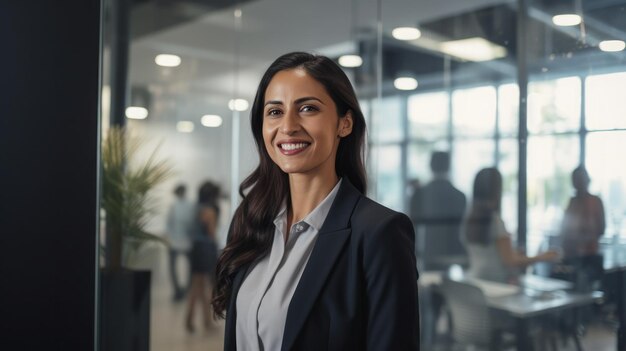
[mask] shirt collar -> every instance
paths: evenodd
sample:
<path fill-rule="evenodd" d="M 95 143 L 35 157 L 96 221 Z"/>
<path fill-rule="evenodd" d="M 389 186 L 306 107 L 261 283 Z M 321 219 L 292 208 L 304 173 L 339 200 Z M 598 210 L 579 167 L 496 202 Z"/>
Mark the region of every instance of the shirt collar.
<path fill-rule="evenodd" d="M 312 211 L 302 220 L 299 222 L 304 222 L 319 232 L 328 214 L 342 182 L 342 178 L 339 181 L 326 197 L 326 198 L 319 203 L 316 208 Z M 274 225 L 278 228 L 283 228 L 287 218 L 287 211 L 286 202 L 283 202 L 281 209 L 276 217 L 275 216 Z M 290 228 L 286 229 L 290 231 Z"/>

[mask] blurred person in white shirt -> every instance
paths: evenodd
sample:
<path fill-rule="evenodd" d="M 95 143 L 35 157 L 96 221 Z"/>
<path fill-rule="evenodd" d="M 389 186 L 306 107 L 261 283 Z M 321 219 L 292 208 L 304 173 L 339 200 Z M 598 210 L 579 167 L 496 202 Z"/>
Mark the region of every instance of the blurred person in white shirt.
<path fill-rule="evenodd" d="M 169 209 L 167 216 L 167 237 L 170 243 L 169 250 L 169 264 L 170 276 L 173 289 L 173 301 L 180 301 L 185 297 L 187 282 L 184 285 L 180 280 L 178 274 L 178 262 L 180 256 L 188 261 L 188 254 L 191 246 L 190 241 L 189 230 L 193 206 L 186 198 L 186 185 L 180 184 L 174 189 L 175 199 Z"/>

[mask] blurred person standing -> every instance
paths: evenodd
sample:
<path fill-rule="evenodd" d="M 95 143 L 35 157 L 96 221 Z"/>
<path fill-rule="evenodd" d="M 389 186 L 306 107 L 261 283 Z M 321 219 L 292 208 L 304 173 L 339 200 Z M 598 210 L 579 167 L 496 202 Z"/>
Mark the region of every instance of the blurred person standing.
<path fill-rule="evenodd" d="M 589 256 L 598 254 L 598 240 L 604 234 L 605 226 L 605 215 L 602 200 L 597 196 L 590 194 L 588 190 L 590 182 L 590 178 L 585 168 L 581 166 L 575 169 L 572 173 L 572 184 L 577 193 L 570 200 L 564 215 L 561 231 L 561 236 L 564 258 L 568 259 L 572 258 Z"/>
<path fill-rule="evenodd" d="M 188 255 L 190 247 L 189 229 L 191 221 L 192 209 L 192 205 L 186 198 L 186 185 L 180 184 L 174 189 L 175 199 L 168 211 L 166 227 L 167 227 L 167 238 L 170 242 L 169 251 L 169 267 L 171 282 L 173 290 L 173 301 L 180 301 L 184 297 L 186 290 L 187 282 L 181 283 L 179 279 L 177 265 L 179 257 L 183 257 L 188 260 Z"/>
<path fill-rule="evenodd" d="M 433 180 L 421 188 L 415 188 L 410 203 L 410 217 L 416 227 L 417 238 L 416 243 L 416 252 L 424 270 L 445 269 L 452 263 L 466 264 L 466 253 L 460 241 L 460 228 L 466 207 L 466 198 L 464 194 L 452 185 L 449 179 L 450 161 L 450 156 L 449 152 L 436 151 L 431 154 L 430 168 L 433 174 Z"/>
<path fill-rule="evenodd" d="M 190 255 L 191 269 L 191 279 L 186 318 L 186 328 L 188 332 L 194 332 L 194 313 L 196 303 L 199 299 L 203 312 L 204 324 L 207 329 L 211 327 L 211 291 L 215 281 L 215 268 L 217 261 L 217 245 L 216 240 L 217 224 L 220 212 L 218 201 L 221 189 L 215 184 L 207 180 L 201 185 L 198 195 L 198 202 L 194 214 L 191 233 L 193 242 Z"/>

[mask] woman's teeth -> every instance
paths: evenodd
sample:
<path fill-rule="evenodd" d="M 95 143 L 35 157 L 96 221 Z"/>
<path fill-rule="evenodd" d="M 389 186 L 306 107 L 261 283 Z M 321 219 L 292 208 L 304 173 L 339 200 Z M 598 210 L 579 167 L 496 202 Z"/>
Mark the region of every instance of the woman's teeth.
<path fill-rule="evenodd" d="M 284 143 L 286 144 L 281 144 L 281 148 L 285 150 L 291 151 L 292 150 L 301 149 L 309 145 L 307 144 L 309 143 Z"/>

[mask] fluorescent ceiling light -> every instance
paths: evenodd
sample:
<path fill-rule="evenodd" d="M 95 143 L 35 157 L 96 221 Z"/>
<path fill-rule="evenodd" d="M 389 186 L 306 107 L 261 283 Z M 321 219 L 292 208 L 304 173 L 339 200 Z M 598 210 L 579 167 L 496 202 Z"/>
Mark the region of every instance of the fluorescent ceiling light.
<path fill-rule="evenodd" d="M 443 42 L 440 46 L 440 51 L 447 54 L 469 61 L 481 62 L 482 61 L 488 61 L 499 58 L 505 57 L 507 54 L 507 50 L 503 47 L 479 37 L 474 37 L 472 38 Z"/>
<path fill-rule="evenodd" d="M 189 133 L 193 132 L 194 128 L 194 123 L 190 121 L 179 121 L 176 126 L 177 130 L 182 133 Z"/>
<path fill-rule="evenodd" d="M 573 14 L 559 14 L 561 15 L 556 15 L 552 17 L 552 21 L 555 25 L 560 26 L 573 26 L 577 25 L 581 23 L 582 19 L 579 15 Z"/>
<path fill-rule="evenodd" d="M 217 115 L 203 115 L 201 119 L 201 124 L 206 127 L 213 127 L 213 128 L 221 126 L 223 121 L 221 116 Z"/>
<path fill-rule="evenodd" d="M 357 67 L 361 66 L 363 62 L 361 57 L 358 55 L 343 55 L 339 57 L 338 61 L 341 66 L 349 68 Z"/>
<path fill-rule="evenodd" d="M 623 50 L 626 48 L 626 44 L 624 41 L 620 40 L 606 40 L 600 42 L 599 45 L 600 50 L 604 51 L 605 52 L 618 52 Z"/>
<path fill-rule="evenodd" d="M 394 80 L 394 87 L 399 90 L 412 90 L 416 89 L 418 85 L 418 81 L 414 78 L 410 77 L 399 77 Z"/>
<path fill-rule="evenodd" d="M 245 111 L 248 109 L 249 105 L 248 101 L 244 99 L 239 98 L 237 99 L 233 99 L 229 100 L 228 106 L 231 111 Z"/>
<path fill-rule="evenodd" d="M 125 113 L 127 118 L 132 119 L 143 119 L 147 118 L 148 114 L 148 110 L 143 107 L 131 106 L 126 108 Z"/>
<path fill-rule="evenodd" d="M 170 54 L 160 54 L 155 57 L 155 63 L 160 66 L 167 67 L 176 67 L 180 65 L 181 63 L 181 59 L 179 56 Z"/>
<path fill-rule="evenodd" d="M 421 31 L 418 29 L 414 27 L 398 27 L 392 30 L 392 35 L 395 39 L 407 41 L 409 40 L 413 40 L 417 39 L 421 37 Z"/>

